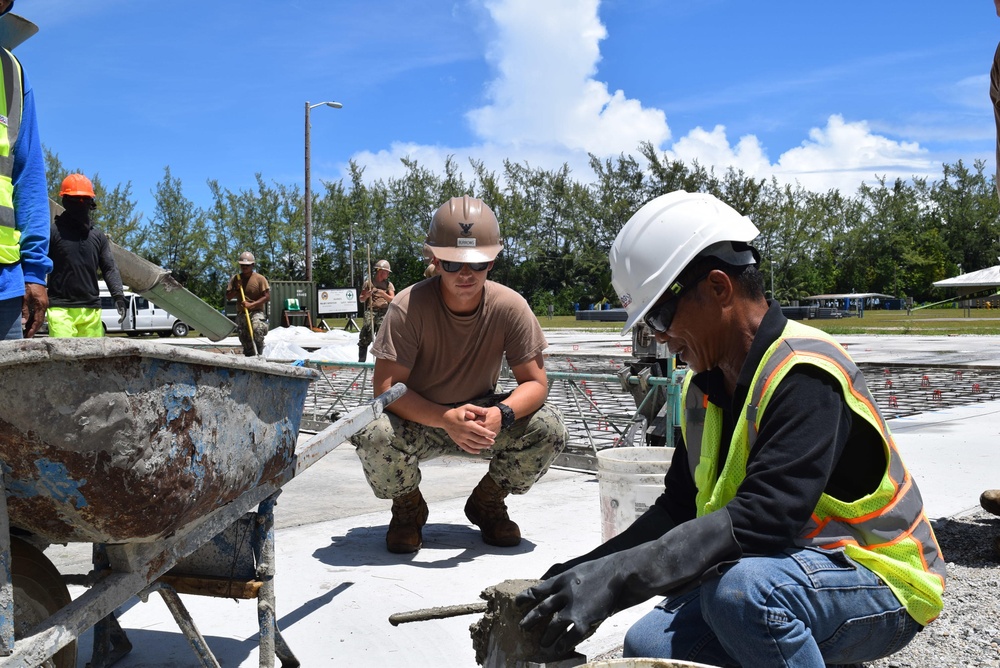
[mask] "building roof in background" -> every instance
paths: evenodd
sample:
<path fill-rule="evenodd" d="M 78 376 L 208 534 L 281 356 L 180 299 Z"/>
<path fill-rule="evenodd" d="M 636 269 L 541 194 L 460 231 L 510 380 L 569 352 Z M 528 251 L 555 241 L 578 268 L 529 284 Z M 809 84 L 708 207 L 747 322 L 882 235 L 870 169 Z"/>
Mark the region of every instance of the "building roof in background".
<path fill-rule="evenodd" d="M 885 298 L 890 299 L 896 298 L 892 295 L 871 292 L 859 293 L 855 293 L 820 294 L 808 297 L 804 299 L 811 300 L 847 299 Z"/>
<path fill-rule="evenodd" d="M 939 288 L 953 288 L 962 289 L 981 288 L 1000 287 L 1000 265 L 991 267 L 934 282 L 933 286 Z"/>

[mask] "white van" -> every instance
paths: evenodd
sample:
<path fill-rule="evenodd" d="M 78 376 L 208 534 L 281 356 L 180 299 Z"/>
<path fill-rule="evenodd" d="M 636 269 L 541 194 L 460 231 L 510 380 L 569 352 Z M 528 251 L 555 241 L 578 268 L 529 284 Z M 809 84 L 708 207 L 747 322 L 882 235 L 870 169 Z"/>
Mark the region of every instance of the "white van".
<path fill-rule="evenodd" d="M 125 296 L 127 312 L 123 327 L 119 322 L 119 316 L 113 298 L 109 292 L 102 290 L 100 294 L 101 301 L 102 317 L 105 333 L 124 331 L 129 336 L 135 336 L 146 333 L 156 333 L 162 337 L 186 337 L 189 331 L 188 325 L 140 295 L 126 291 Z M 134 328 L 130 326 L 134 323 Z"/>

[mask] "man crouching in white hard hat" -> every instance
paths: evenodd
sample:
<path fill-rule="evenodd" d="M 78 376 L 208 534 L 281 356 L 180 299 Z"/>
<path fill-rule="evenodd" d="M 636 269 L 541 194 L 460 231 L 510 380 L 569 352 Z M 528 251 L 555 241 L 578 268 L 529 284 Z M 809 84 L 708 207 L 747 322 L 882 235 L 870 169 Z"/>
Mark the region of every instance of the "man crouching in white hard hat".
<path fill-rule="evenodd" d="M 521 622 L 526 629 L 544 624 L 543 644 L 567 652 L 609 615 L 657 596 L 667 596 L 627 632 L 624 656 L 668 658 L 725 666 L 822 666 L 870 661 L 898 651 L 941 612 L 946 568 L 919 495 L 859 370 L 844 349 L 823 332 L 785 318 L 776 302 L 765 300 L 757 252 L 747 244 L 759 233 L 751 221 L 711 195 L 674 192 L 648 202 L 626 223 L 611 248 L 612 281 L 628 314 L 624 332 L 642 319 L 689 369 L 682 387 L 681 432 L 660 498 L 631 527 L 588 554 L 549 568 L 542 583 L 522 593 L 517 601 L 530 609 Z"/>
<path fill-rule="evenodd" d="M 433 215 L 424 251 L 437 268 L 436 275 L 400 291 L 391 302 L 372 348 L 375 359 L 373 386 L 376 396 L 398 382 L 407 384 L 408 393 L 388 406 L 382 416 L 353 438 L 369 484 L 378 498 L 392 499 L 392 515 L 385 541 L 390 553 L 412 553 L 421 549 L 428 509 L 420 491 L 419 461 L 460 451 L 490 459 L 489 470 L 472 492 L 464 509 L 468 520 L 479 527 L 485 544 L 511 548 L 522 541 L 519 526 L 509 518 L 504 500 L 509 493 L 525 494 L 544 473 L 569 438 L 560 412 L 545 402 L 548 390 L 542 352 L 548 344 L 527 302 L 516 292 L 486 278 L 501 247 L 497 217 L 483 201 L 466 196 L 450 199 Z M 518 385 L 510 393 L 495 394 L 504 355 Z"/>

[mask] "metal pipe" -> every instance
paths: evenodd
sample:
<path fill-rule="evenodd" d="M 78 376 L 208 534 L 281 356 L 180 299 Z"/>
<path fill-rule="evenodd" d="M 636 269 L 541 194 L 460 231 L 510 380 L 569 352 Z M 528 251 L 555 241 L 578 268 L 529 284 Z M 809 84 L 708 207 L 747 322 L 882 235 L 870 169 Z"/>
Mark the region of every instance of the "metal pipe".
<path fill-rule="evenodd" d="M 475 603 L 436 607 L 392 614 L 389 618 L 390 625 L 397 626 L 402 623 L 440 619 L 471 614 L 481 614 L 487 611 L 487 602 L 477 602 Z"/>

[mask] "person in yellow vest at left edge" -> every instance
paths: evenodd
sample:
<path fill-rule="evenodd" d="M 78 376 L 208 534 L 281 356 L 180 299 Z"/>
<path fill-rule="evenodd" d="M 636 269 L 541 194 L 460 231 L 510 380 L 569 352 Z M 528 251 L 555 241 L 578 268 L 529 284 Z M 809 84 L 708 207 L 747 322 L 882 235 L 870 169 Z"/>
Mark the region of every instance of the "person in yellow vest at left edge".
<path fill-rule="evenodd" d="M 7 49 L 0 49 L 0 61 L 5 95 L 0 96 L 0 339 L 19 339 L 23 336 L 32 337 L 43 323 L 48 302 L 45 278 L 52 266 L 48 256 L 49 226 L 50 219 L 44 161 L 38 132 L 33 91 L 17 60 Z M 14 0 L 0 0 L 0 16 L 9 12 Z"/>
<path fill-rule="evenodd" d="M 786 318 L 777 302 L 765 298 L 758 251 L 748 244 L 759 234 L 752 221 L 712 195 L 676 191 L 650 200 L 629 219 L 610 248 L 612 282 L 627 313 L 624 334 L 641 319 L 688 369 L 681 390 L 680 433 L 660 498 L 628 528 L 588 554 L 551 567 L 541 583 L 519 594 L 516 602 L 528 609 L 520 625 L 543 629 L 541 644 L 564 653 L 610 615 L 654 597 L 667 596 L 625 633 L 623 656 L 678 659 L 719 666 L 819 668 L 868 662 L 897 652 L 942 612 L 946 567 L 920 496 L 862 374 L 842 346 L 824 332 Z"/>
<path fill-rule="evenodd" d="M 103 230 L 93 224 L 93 212 L 96 208 L 96 195 L 89 179 L 82 174 L 74 173 L 64 177 L 60 191 L 61 201 L 65 210 L 56 216 L 51 226 L 49 255 L 53 262 L 53 268 L 48 279 L 49 306 L 48 317 L 50 337 L 102 337 L 104 333 L 97 271 L 99 269 L 115 303 L 120 319 L 124 319 L 126 305 L 121 278 L 111 251 L 111 245 Z"/>

